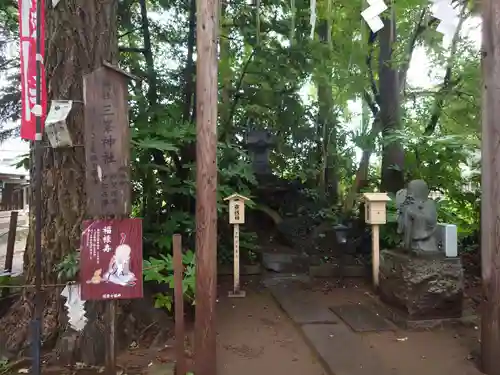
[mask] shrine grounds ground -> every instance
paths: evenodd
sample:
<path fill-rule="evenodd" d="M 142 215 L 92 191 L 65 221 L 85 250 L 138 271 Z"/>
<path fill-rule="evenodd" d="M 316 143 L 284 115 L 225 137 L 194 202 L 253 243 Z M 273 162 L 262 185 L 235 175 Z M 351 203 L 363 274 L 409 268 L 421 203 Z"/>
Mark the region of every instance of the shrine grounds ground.
<path fill-rule="evenodd" d="M 346 375 L 375 374 L 372 368 L 364 368 L 363 363 L 368 357 L 377 359 L 378 363 L 386 369 L 385 375 L 480 375 L 475 365 L 479 333 L 476 325 L 470 324 L 441 328 L 430 331 L 413 332 L 397 329 L 387 332 L 351 333 L 360 339 L 360 346 L 351 346 L 353 341 L 331 334 L 323 337 L 324 348 L 319 348 L 320 352 L 328 351 L 326 358 L 322 357 L 313 341 L 305 337 L 300 326 L 283 311 L 268 288 L 262 285 L 260 277 L 245 278 L 243 285 L 248 297 L 240 299 L 229 299 L 226 292 L 231 289 L 231 277 L 220 280 L 217 310 L 218 342 L 218 375 L 251 375 L 260 374 L 287 375 Z M 174 358 L 173 341 L 161 346 L 148 348 L 147 338 L 142 342 L 137 343 L 119 356 L 120 374 L 136 374 L 167 375 L 173 374 L 173 362 Z M 341 303 L 358 303 L 367 298 L 370 290 L 365 284 L 351 280 L 341 288 L 335 281 L 320 280 L 313 283 L 307 292 L 314 303 L 323 307 Z M 46 368 L 45 374 L 100 374 L 102 369 L 79 368 L 72 369 L 57 367 Z M 342 371 L 334 372 L 328 366 L 351 367 L 348 373 Z M 188 362 L 192 367 L 192 351 L 188 348 L 187 354 Z M 192 332 L 186 339 L 188 347 L 192 347 Z M 355 360 L 360 361 L 358 366 L 352 366 Z M 344 323 L 338 322 L 338 327 Z"/>
<path fill-rule="evenodd" d="M 253 375 L 261 373 L 277 375 L 349 375 L 374 374 L 373 369 L 363 367 L 368 357 L 374 359 L 386 369 L 384 375 L 479 375 L 476 365 L 479 342 L 478 320 L 469 323 L 427 331 L 414 332 L 397 329 L 391 331 L 364 333 L 355 333 L 350 330 L 345 330 L 351 337 L 351 342 L 334 334 L 323 335 L 316 344 L 304 334 L 303 326 L 287 315 L 271 292 L 264 284 L 263 279 L 276 276 L 274 274 L 243 278 L 243 288 L 247 293 L 247 298 L 231 299 L 226 296 L 231 287 L 232 281 L 231 276 L 219 278 L 219 297 L 217 306 L 218 348 L 218 375 Z M 298 295 L 292 296 L 300 306 L 300 300 L 306 298 L 310 306 L 309 311 L 323 311 L 337 304 L 351 303 L 355 304 L 364 303 L 372 292 L 371 288 L 359 279 L 347 281 L 340 285 L 337 280 L 317 279 Z M 147 374 L 158 375 L 171 375 L 174 359 L 173 340 L 150 347 L 151 339 L 146 335 L 140 342 L 132 344 L 129 350 L 120 354 L 119 361 L 121 375 Z M 74 369 L 57 366 L 46 366 L 44 374 L 102 374 L 101 368 L 87 368 L 82 364 L 76 364 Z M 21 238 L 16 244 L 14 267 L 22 268 L 22 256 L 25 238 Z M 467 299 L 477 301 L 480 297 L 480 286 L 468 283 L 466 290 Z M 29 367 L 29 360 L 21 360 L 11 373 L 20 373 Z M 192 344 L 192 334 L 188 334 L 186 341 L 188 345 L 187 357 L 192 366 L 192 356 L 189 348 Z M 335 366 L 344 368 L 349 367 L 349 372 L 333 371 Z M 341 328 L 344 323 L 339 319 L 332 327 Z M 342 358 L 353 359 L 359 361 L 347 363 Z M 467 260 L 465 264 L 478 262 Z M 0 366 L 0 375 L 4 374 Z"/>

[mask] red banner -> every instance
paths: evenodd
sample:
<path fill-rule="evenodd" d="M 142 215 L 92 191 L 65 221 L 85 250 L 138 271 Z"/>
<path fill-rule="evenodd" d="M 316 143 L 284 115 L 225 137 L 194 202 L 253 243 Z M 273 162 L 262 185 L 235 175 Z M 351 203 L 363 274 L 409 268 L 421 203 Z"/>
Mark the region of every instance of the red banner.
<path fill-rule="evenodd" d="M 142 265 L 142 219 L 125 219 L 123 220 L 91 220 L 83 222 L 84 230 L 81 237 L 80 260 L 80 269 L 81 291 L 82 300 L 134 299 L 143 297 Z"/>
<path fill-rule="evenodd" d="M 37 2 L 41 8 L 40 31 L 41 52 L 38 58 L 42 60 L 41 89 L 41 100 L 42 130 L 46 118 L 47 98 L 45 75 L 45 70 L 43 66 L 43 61 L 45 53 L 45 42 L 44 38 L 45 32 L 45 17 L 44 0 L 19 0 L 20 47 L 21 69 L 21 138 L 31 140 L 35 140 L 36 126 L 36 109 L 33 111 L 36 104 L 36 71 L 37 58 L 36 49 L 37 27 Z"/>

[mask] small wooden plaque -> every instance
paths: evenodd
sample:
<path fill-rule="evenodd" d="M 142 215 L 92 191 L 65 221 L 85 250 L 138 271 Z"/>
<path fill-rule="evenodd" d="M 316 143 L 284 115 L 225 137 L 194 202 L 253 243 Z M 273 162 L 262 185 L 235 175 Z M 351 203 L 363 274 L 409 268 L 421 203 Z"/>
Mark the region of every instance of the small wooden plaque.
<path fill-rule="evenodd" d="M 229 202 L 229 220 L 230 224 L 244 224 L 245 220 L 245 202 L 242 200 L 238 199 L 234 199 Z"/>

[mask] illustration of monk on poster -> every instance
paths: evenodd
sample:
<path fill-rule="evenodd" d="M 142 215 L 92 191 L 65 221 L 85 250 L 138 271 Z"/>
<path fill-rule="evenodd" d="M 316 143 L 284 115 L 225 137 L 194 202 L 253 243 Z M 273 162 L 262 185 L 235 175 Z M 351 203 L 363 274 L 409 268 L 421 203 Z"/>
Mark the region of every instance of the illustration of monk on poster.
<path fill-rule="evenodd" d="M 142 298 L 143 294 L 142 275 L 142 221 L 138 219 L 125 219 L 123 220 L 105 220 L 85 221 L 81 240 L 80 271 L 82 297 L 83 300 L 98 300 Z"/>

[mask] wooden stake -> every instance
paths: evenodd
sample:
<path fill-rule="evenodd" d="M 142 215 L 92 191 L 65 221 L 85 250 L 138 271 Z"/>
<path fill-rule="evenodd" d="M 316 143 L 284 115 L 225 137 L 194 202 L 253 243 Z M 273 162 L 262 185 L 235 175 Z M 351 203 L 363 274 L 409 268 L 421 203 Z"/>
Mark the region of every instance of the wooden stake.
<path fill-rule="evenodd" d="M 184 319 L 183 278 L 184 270 L 182 248 L 182 239 L 180 234 L 174 234 L 173 239 L 173 251 L 174 273 L 174 293 L 175 315 L 175 333 L 176 341 L 175 339 L 176 353 L 176 374 L 182 375 L 186 374 L 185 348 L 184 343 L 185 338 Z"/>
<path fill-rule="evenodd" d="M 196 1 L 197 27 L 196 119 L 197 127 L 196 160 L 196 285 L 195 344 L 195 375 L 216 375 L 216 336 L 215 315 L 217 288 L 217 198 L 216 192 L 217 184 L 217 162 L 216 158 L 217 144 L 216 124 L 217 126 L 218 90 L 217 58 L 218 52 L 219 0 Z"/>
<path fill-rule="evenodd" d="M 13 264 L 14 250 L 15 248 L 16 234 L 18 218 L 18 211 L 11 211 L 8 236 L 6 253 L 5 264 L 4 270 L 8 272 L 12 272 Z M 5 287 L 2 292 L 2 298 L 8 295 L 11 290 Z"/>
<path fill-rule="evenodd" d="M 379 285 L 379 272 L 380 256 L 380 252 L 379 245 L 380 247 L 379 232 L 379 225 L 374 224 L 372 227 L 372 263 L 373 285 L 376 290 Z"/>
<path fill-rule="evenodd" d="M 482 53 L 483 93 L 482 100 L 482 155 L 481 159 L 482 175 L 481 188 L 482 192 L 481 221 L 481 239 L 482 283 L 485 297 L 485 301 L 482 309 L 481 334 L 481 353 L 482 371 L 489 375 L 500 375 L 500 319 L 500 251 L 500 232 L 497 227 L 500 220 L 500 151 L 498 147 L 500 140 L 500 92 L 498 88 L 500 81 L 500 0 L 485 0 L 480 3 L 483 8 L 482 37 L 483 49 Z"/>
<path fill-rule="evenodd" d="M 15 244 L 18 218 L 18 211 L 11 211 L 8 236 L 6 253 L 5 266 L 5 270 L 11 272 L 13 267 L 13 260 Z"/>
<path fill-rule="evenodd" d="M 240 262 L 239 239 L 239 224 L 234 224 L 233 227 L 233 275 L 234 279 L 233 284 L 233 291 L 229 293 L 229 297 L 233 298 L 237 297 L 241 298 L 246 296 L 246 293 L 240 289 Z"/>
<path fill-rule="evenodd" d="M 116 332 L 116 308 L 117 300 L 112 300 L 106 303 L 106 318 L 108 326 L 108 334 L 105 340 L 106 340 L 105 367 L 106 375 L 116 375 L 116 348 L 115 344 Z"/>

